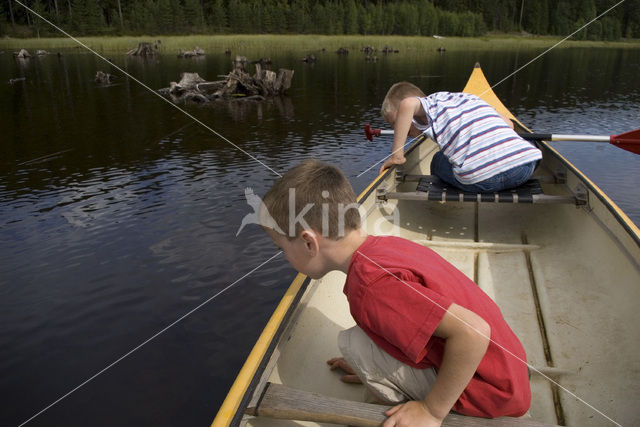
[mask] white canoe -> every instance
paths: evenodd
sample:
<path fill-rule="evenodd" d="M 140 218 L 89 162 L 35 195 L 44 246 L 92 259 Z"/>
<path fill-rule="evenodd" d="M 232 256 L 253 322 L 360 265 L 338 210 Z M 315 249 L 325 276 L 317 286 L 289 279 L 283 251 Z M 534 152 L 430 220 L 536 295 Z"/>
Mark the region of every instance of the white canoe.
<path fill-rule="evenodd" d="M 416 142 L 407 152 L 407 162 L 402 169 L 403 179 L 398 179 L 397 170 L 390 170 L 375 179 L 359 197 L 367 231 L 371 234 L 393 234 L 415 241 L 432 248 L 475 281 L 500 307 L 505 317 L 525 347 L 532 371 L 531 384 L 533 398 L 529 418 L 531 422 L 577 426 L 598 425 L 640 425 L 640 230 L 595 184 L 545 142 L 539 144 L 543 152 L 543 162 L 536 172 L 546 195 L 535 204 L 485 202 L 447 203 L 423 200 L 424 194 L 416 194 L 416 176 L 429 174 L 430 159 L 438 147 L 431 140 Z M 334 419 L 311 416 L 315 421 L 298 421 L 305 416 L 290 411 L 291 420 L 268 418 L 269 412 L 247 415 L 264 397 L 265 387 L 270 383 L 352 401 L 362 401 L 362 386 L 344 384 L 339 381 L 340 373 L 329 371 L 325 361 L 338 354 L 337 332 L 354 325 L 342 290 L 345 275 L 334 271 L 318 281 L 297 275 L 255 345 L 213 422 L 213 426 L 244 425 L 252 426 L 327 425 L 317 421 Z M 519 123 L 496 96 L 477 64 L 464 90 L 482 97 L 501 113 Z M 448 420 L 450 425 L 474 424 L 472 419 L 461 418 Z M 400 214 L 400 226 L 395 225 L 388 216 Z"/>

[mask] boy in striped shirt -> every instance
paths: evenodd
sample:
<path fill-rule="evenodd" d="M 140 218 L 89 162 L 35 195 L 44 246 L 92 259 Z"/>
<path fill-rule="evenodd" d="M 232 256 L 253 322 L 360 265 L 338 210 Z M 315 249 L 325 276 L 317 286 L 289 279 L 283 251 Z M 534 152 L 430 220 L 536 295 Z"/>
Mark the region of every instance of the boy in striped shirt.
<path fill-rule="evenodd" d="M 463 93 L 437 92 L 427 96 L 416 86 L 407 82 L 398 82 L 390 88 L 382 104 L 382 116 L 394 129 L 394 139 L 391 157 L 386 160 L 380 169 L 380 173 L 394 164 L 402 164 L 406 161 L 403 148 L 407 137 L 425 133 L 439 145 L 440 151 L 433 156 L 430 172 L 449 184 L 469 192 L 495 192 L 519 186 L 529 179 L 542 156 L 541 151 L 515 133 L 509 120 L 503 117 L 487 103 L 474 95 Z"/>

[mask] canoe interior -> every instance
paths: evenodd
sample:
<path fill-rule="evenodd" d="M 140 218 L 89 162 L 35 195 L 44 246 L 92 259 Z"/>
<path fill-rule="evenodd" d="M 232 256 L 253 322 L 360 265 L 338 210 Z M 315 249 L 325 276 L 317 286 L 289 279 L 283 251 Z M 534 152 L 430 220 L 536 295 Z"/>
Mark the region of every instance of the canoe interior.
<path fill-rule="evenodd" d="M 533 399 L 530 415 L 538 421 L 571 425 L 604 425 L 608 420 L 584 402 L 622 425 L 640 425 L 640 412 L 635 408 L 640 396 L 640 311 L 636 306 L 640 300 L 640 253 L 637 243 L 596 196 L 589 191 L 589 204 L 583 208 L 575 205 L 461 204 L 400 200 L 378 203 L 374 191 L 362 202 L 366 229 L 370 234 L 397 235 L 431 247 L 472 279 L 497 302 L 507 320 L 525 346 L 530 364 L 560 385 L 555 385 L 534 372 L 531 379 Z M 349 400 L 362 400 L 362 386 L 342 384 L 339 380 L 340 373 L 328 371 L 326 360 L 339 354 L 336 338 L 339 331 L 354 324 L 343 292 L 344 274 L 334 271 L 321 280 L 311 281 L 286 332 L 281 337 L 263 375 L 262 382 L 268 381 Z M 427 166 L 437 146 L 427 140 L 410 152 L 404 171 L 411 174 L 430 174 Z M 320 425 L 315 423 L 246 417 L 240 423 L 251 426 Z M 564 194 L 582 182 L 569 170 L 565 184 L 543 184 L 546 193 Z M 415 191 L 416 182 L 396 185 L 392 173 L 379 184 L 396 191 Z M 546 162 L 535 174 L 549 176 L 562 165 Z M 399 223 L 391 220 L 393 213 L 401 215 Z M 564 387 L 585 402 L 566 392 Z"/>
<path fill-rule="evenodd" d="M 361 197 L 364 228 L 370 234 L 400 236 L 431 247 L 477 283 L 497 304 L 526 349 L 529 364 L 535 369 L 531 379 L 533 399 L 529 414 L 534 420 L 551 424 L 598 426 L 615 422 L 624 425 L 640 425 L 640 412 L 636 408 L 640 394 L 640 310 L 636 307 L 640 301 L 640 231 L 608 197 L 551 147 L 542 142 L 543 161 L 535 174 L 543 177 L 543 188 L 546 194 L 564 196 L 581 193 L 588 203 L 579 207 L 573 204 L 532 204 L 448 203 L 402 200 L 380 202 L 376 196 L 377 187 L 390 191 L 415 191 L 417 182 L 397 184 L 393 170 L 374 181 Z M 320 280 L 310 281 L 291 315 L 282 321 L 269 322 L 263 336 L 278 328 L 277 341 L 266 338 L 272 352 L 258 342 L 254 348 L 255 354 L 267 354 L 258 365 L 248 359 L 231 392 L 214 421 L 214 426 L 226 426 L 229 413 L 236 412 L 233 424 L 252 426 L 291 426 L 320 424 L 242 416 L 243 405 L 254 406 L 267 381 L 343 399 L 362 400 L 363 386 L 340 383 L 340 373 L 329 371 L 325 360 L 338 355 L 337 336 L 339 331 L 354 325 L 343 293 L 344 273 L 332 272 Z M 438 146 L 427 140 L 410 148 L 403 170 L 404 174 L 429 175 L 428 165 Z M 491 89 L 480 68 L 476 67 L 463 91 L 479 95 L 503 115 L 517 121 Z M 301 281 L 297 278 L 288 293 Z M 250 384 L 240 377 L 253 378 Z"/>

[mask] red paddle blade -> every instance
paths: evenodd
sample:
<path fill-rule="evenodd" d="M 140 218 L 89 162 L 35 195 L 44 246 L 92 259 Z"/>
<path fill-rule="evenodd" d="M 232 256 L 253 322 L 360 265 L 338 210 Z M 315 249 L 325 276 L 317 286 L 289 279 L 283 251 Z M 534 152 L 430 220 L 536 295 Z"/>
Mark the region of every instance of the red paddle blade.
<path fill-rule="evenodd" d="M 610 143 L 620 148 L 625 150 L 636 154 L 640 154 L 640 129 L 636 129 L 619 135 L 610 135 Z"/>
<path fill-rule="evenodd" d="M 380 136 L 381 134 L 381 129 L 373 129 L 371 128 L 369 123 L 366 123 L 364 127 L 365 134 L 366 138 L 370 141 L 373 141 L 373 137 L 376 136 Z"/>
<path fill-rule="evenodd" d="M 370 141 L 373 141 L 373 135 L 371 131 L 371 128 L 369 123 L 366 123 L 364 127 L 364 130 L 366 138 Z"/>

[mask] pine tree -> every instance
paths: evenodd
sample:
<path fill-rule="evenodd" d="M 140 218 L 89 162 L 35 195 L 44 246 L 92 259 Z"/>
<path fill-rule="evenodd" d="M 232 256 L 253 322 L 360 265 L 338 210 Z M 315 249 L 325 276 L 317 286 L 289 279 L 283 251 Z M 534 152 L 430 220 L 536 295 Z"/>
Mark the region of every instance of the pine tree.
<path fill-rule="evenodd" d="M 44 21 L 36 15 L 40 15 L 46 19 L 50 18 L 46 12 L 44 4 L 39 0 L 37 0 L 33 3 L 32 8 L 35 13 L 33 17 L 33 28 L 36 33 L 37 38 L 40 38 L 41 31 L 44 27 Z"/>
<path fill-rule="evenodd" d="M 204 25 L 202 11 L 201 7 L 200 0 L 184 0 L 184 15 L 186 26 L 189 31 L 201 31 Z"/>
<path fill-rule="evenodd" d="M 621 25 L 622 34 L 626 37 L 640 38 L 640 0 L 626 0 L 624 7 L 624 13 Z M 604 28 L 604 22 L 603 25 Z"/>
<path fill-rule="evenodd" d="M 419 9 L 420 35 L 430 36 L 438 33 L 438 13 L 436 9 L 431 2 L 427 0 L 420 1 Z"/>
<path fill-rule="evenodd" d="M 310 31 L 308 20 L 309 12 L 307 8 L 308 2 L 301 0 L 293 0 L 290 5 L 287 15 L 287 30 L 291 32 L 299 34 L 306 33 Z"/>
<path fill-rule="evenodd" d="M 372 18 L 370 13 L 361 3 L 358 7 L 358 21 L 359 33 L 362 34 L 367 35 L 372 33 Z"/>
<path fill-rule="evenodd" d="M 157 0 L 157 16 L 156 20 L 158 27 L 159 32 L 163 34 L 170 34 L 174 32 L 173 21 L 173 16 L 171 4 L 171 0 Z"/>
<path fill-rule="evenodd" d="M 355 34 L 359 32 L 358 17 L 358 9 L 354 0 L 347 0 L 344 6 L 344 34 Z"/>
<path fill-rule="evenodd" d="M 536 1 L 529 1 L 525 2 L 525 6 L 523 12 L 523 30 L 536 34 L 544 34 L 547 32 L 548 22 L 548 7 L 547 0 L 540 0 Z"/>
<path fill-rule="evenodd" d="M 185 23 L 185 18 L 183 6 L 181 5 L 180 0 L 171 0 L 170 3 L 171 7 L 172 19 L 172 28 L 174 33 L 180 33 L 184 32 L 186 26 Z"/>
<path fill-rule="evenodd" d="M 556 6 L 554 13 L 552 14 L 553 20 L 551 25 L 552 33 L 560 35 L 569 35 L 571 32 L 571 8 L 570 4 L 566 1 L 560 0 Z"/>
<path fill-rule="evenodd" d="M 227 18 L 227 14 L 226 10 L 224 6 L 223 0 L 215 0 L 213 1 L 208 1 L 205 7 L 205 12 L 206 22 L 210 29 L 215 33 L 222 33 L 226 30 L 228 23 Z"/>
<path fill-rule="evenodd" d="M 454 36 L 460 34 L 459 27 L 459 19 L 458 15 L 452 12 L 445 11 L 441 11 L 439 15 L 439 30 L 440 34 L 450 36 Z"/>

